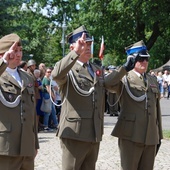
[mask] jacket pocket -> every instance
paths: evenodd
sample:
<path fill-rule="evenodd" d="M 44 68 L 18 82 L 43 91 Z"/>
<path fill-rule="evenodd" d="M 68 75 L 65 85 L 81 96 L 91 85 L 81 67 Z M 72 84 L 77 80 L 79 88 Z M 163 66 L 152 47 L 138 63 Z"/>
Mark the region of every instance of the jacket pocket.
<path fill-rule="evenodd" d="M 31 101 L 34 102 L 35 102 L 35 94 L 34 87 L 27 87 L 27 91 L 28 93 L 31 97 Z"/>
<path fill-rule="evenodd" d="M 11 123 L 4 123 L 0 122 L 0 133 L 6 132 L 10 132 L 11 130 Z"/>
<path fill-rule="evenodd" d="M 159 92 L 157 88 L 158 87 L 151 87 L 152 92 L 158 94 Z"/>
<path fill-rule="evenodd" d="M 66 117 L 66 123 L 68 128 L 70 128 L 70 130 L 77 134 L 79 134 L 81 125 L 81 118 L 70 118 Z"/>
<path fill-rule="evenodd" d="M 135 114 L 130 114 L 132 115 L 127 115 L 122 118 L 121 121 L 123 121 L 124 126 L 123 127 L 123 132 L 124 136 L 130 137 L 130 135 L 131 137 L 134 129 L 135 120 L 136 118 Z"/>
<path fill-rule="evenodd" d="M 28 94 L 35 94 L 34 87 L 27 87 Z"/>
<path fill-rule="evenodd" d="M 11 131 L 11 123 L 6 123 L 8 122 L 3 123 L 5 122 L 0 122 L 0 152 L 3 152 L 4 153 L 9 151 L 9 143 L 10 145 L 9 140 L 9 134 Z"/>

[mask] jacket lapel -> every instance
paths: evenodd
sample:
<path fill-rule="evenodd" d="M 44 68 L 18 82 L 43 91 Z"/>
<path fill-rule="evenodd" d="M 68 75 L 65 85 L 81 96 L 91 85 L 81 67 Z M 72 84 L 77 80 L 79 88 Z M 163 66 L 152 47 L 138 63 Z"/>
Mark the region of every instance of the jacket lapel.
<path fill-rule="evenodd" d="M 15 79 L 6 71 L 4 71 L 4 73 L 0 76 L 10 82 L 12 84 L 13 84 L 18 87 L 21 88 L 21 87 Z"/>
<path fill-rule="evenodd" d="M 91 65 L 94 72 L 94 83 L 95 85 L 98 81 L 98 76 L 96 75 L 97 69 L 93 64 Z"/>
<path fill-rule="evenodd" d="M 139 77 L 135 72 L 131 71 L 130 70 L 128 77 L 128 82 L 129 80 L 131 85 L 132 84 L 134 86 L 139 87 L 139 86 L 143 89 L 144 89 L 145 91 L 146 87 L 142 78 L 143 77 Z"/>
<path fill-rule="evenodd" d="M 89 81 L 93 82 L 93 78 L 91 76 L 88 72 L 86 67 L 85 66 L 81 66 L 81 65 L 77 63 L 76 62 L 74 66 L 75 70 L 80 78 L 84 78 L 89 80 Z"/>
<path fill-rule="evenodd" d="M 26 75 L 24 74 L 28 74 L 23 72 L 24 71 L 18 70 L 22 83 L 22 92 L 27 86 L 30 87 L 34 86 L 34 84 L 30 83 L 30 81 Z"/>

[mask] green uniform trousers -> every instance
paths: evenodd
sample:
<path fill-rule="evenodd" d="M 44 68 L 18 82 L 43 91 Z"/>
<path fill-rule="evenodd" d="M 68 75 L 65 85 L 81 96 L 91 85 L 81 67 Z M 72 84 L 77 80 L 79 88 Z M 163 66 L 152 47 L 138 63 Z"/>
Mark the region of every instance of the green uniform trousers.
<path fill-rule="evenodd" d="M 34 159 L 33 157 L 17 156 L 8 156 L 0 155 L 0 169 L 3 170 L 34 170 Z"/>
<path fill-rule="evenodd" d="M 128 140 L 123 139 L 119 139 L 119 146 L 121 161 L 121 166 L 122 170 L 153 170 L 154 163 L 156 152 L 156 145 L 146 145 L 138 143 L 133 142 Z"/>
<path fill-rule="evenodd" d="M 62 138 L 61 140 L 62 156 L 62 170 L 95 170 L 95 167 L 98 156 L 100 142 L 95 143 L 91 142 L 86 142 L 69 139 Z"/>

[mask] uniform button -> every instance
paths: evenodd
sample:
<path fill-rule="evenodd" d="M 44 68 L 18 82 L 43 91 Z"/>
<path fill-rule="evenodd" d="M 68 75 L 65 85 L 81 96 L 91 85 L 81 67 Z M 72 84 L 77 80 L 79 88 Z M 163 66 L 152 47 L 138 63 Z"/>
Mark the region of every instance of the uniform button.
<path fill-rule="evenodd" d="M 148 113 L 148 115 L 151 115 L 151 113 Z"/>
<path fill-rule="evenodd" d="M 24 119 L 23 117 L 23 121 L 26 121 L 25 117 Z"/>
<path fill-rule="evenodd" d="M 22 102 L 23 103 L 25 103 L 24 99 Z"/>

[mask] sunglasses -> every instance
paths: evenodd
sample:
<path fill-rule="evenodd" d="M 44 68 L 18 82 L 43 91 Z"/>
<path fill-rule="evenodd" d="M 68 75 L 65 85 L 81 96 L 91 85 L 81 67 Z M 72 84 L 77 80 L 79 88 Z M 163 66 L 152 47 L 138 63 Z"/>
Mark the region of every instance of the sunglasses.
<path fill-rule="evenodd" d="M 51 73 L 51 71 L 47 71 L 47 73 Z"/>
<path fill-rule="evenodd" d="M 147 57 L 141 57 L 137 60 L 140 62 L 144 62 L 144 59 L 147 63 L 149 60 L 149 58 Z"/>

